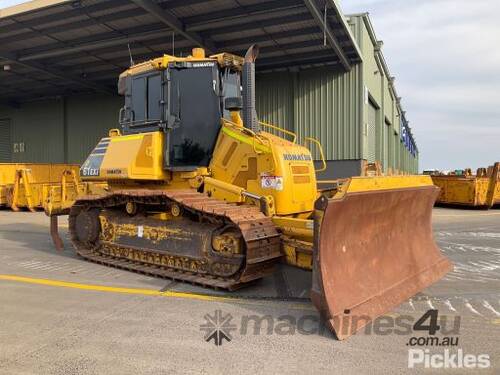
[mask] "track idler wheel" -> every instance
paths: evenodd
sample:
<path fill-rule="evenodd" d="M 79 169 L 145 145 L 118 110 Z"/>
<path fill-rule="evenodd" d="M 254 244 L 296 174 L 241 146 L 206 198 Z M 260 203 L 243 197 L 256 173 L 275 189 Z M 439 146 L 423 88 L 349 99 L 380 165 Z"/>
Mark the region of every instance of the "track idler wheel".
<path fill-rule="evenodd" d="M 79 213 L 78 214 L 75 219 L 75 233 L 78 240 L 82 243 L 94 243 L 98 241 L 100 230 L 99 209 L 95 209 L 84 210 Z"/>

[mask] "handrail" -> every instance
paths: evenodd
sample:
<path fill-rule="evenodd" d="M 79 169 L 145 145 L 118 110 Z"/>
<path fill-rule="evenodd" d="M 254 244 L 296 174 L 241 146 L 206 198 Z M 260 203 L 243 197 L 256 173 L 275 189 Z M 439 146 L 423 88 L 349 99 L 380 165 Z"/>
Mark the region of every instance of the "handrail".
<path fill-rule="evenodd" d="M 229 120 L 224 118 L 223 121 L 225 125 L 229 125 L 234 128 L 235 128 L 252 137 L 253 137 L 253 147 L 257 154 L 258 153 L 255 147 L 255 140 L 257 140 L 262 146 L 269 147 L 271 146 L 270 141 L 266 139 L 261 137 L 250 129 L 240 126 L 237 124 Z"/>
<path fill-rule="evenodd" d="M 288 135 L 292 137 L 292 143 L 296 143 L 297 135 L 293 132 L 290 131 L 271 124 L 265 122 L 259 121 L 259 124 L 272 129 L 283 133 Z"/>
<path fill-rule="evenodd" d="M 232 127 L 244 132 L 252 136 L 252 148 L 257 155 L 263 153 L 258 151 L 256 147 L 256 139 L 260 144 L 260 145 L 272 150 L 272 142 L 268 139 L 254 132 L 250 129 L 241 126 L 225 118 L 223 120 L 223 124 L 229 126 L 227 127 Z M 275 168 L 274 166 L 278 165 L 278 161 L 277 161 L 275 153 L 271 151 L 271 155 L 273 159 L 273 168 L 267 172 L 272 173 Z"/>
<path fill-rule="evenodd" d="M 326 170 L 327 168 L 326 160 L 325 160 L 322 146 L 320 142 L 316 139 L 311 137 L 305 137 L 305 139 L 303 139 L 307 142 L 308 141 L 316 144 L 318 148 L 320 154 L 322 165 L 323 166 L 319 169 L 316 169 L 316 172 L 321 172 Z"/>

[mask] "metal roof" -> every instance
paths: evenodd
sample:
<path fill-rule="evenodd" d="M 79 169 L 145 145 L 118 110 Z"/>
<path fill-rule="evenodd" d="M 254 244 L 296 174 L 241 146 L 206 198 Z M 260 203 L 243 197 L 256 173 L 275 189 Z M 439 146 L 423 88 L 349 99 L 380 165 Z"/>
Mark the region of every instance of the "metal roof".
<path fill-rule="evenodd" d="M 362 60 L 360 51 L 335 0 L 83 0 L 38 0 L 0 11 L 0 101 L 20 102 L 47 96 L 68 95 L 85 92 L 103 92 L 116 93 L 116 77 L 130 65 L 128 43 L 135 62 L 173 52 L 177 55 L 188 55 L 193 46 L 204 46 L 210 53 L 223 51 L 243 54 L 250 44 L 259 43 L 261 53 L 256 65 L 260 71 L 330 65 L 345 72 Z"/>

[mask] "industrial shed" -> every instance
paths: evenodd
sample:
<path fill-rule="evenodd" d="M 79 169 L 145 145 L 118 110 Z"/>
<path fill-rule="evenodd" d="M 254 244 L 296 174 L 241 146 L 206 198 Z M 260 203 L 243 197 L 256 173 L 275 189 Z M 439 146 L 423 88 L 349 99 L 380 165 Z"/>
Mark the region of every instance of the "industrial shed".
<path fill-rule="evenodd" d="M 418 150 L 394 84 L 394 79 L 391 75 L 381 50 L 382 42 L 377 39 L 368 14 L 348 15 L 347 20 L 363 61 L 353 66 L 347 73 L 326 67 L 300 70 L 289 69 L 281 74 L 274 72 L 261 74 L 257 83 L 259 114 L 267 121 L 277 123 L 295 132 L 300 136 L 312 136 L 321 140 L 328 160 L 332 167 L 327 177 L 343 177 L 357 174 L 361 166 L 360 161 L 365 159 L 369 162 L 380 161 L 386 173 L 418 173 Z"/>
<path fill-rule="evenodd" d="M 202 46 L 210 53 L 224 51 L 242 54 L 251 43 L 258 43 L 262 49 L 257 64 L 258 70 L 257 91 L 259 116 L 264 120 L 296 132 L 302 140 L 306 135 L 318 138 L 323 144 L 329 168 L 323 177 L 345 177 L 360 174 L 363 161 L 380 161 L 387 173 L 418 172 L 418 151 L 387 65 L 381 51 L 382 43 L 378 42 L 368 14 L 344 16 L 334 0 L 213 0 L 99 0 L 62 1 L 58 0 L 37 0 L 32 2 L 0 11 L 0 158 L 0 162 L 58 162 L 81 163 L 100 138 L 117 125 L 122 98 L 117 95 L 116 82 L 118 75 L 130 65 L 129 48 L 135 62 L 159 56 L 163 53 L 188 54 L 192 47 Z"/>

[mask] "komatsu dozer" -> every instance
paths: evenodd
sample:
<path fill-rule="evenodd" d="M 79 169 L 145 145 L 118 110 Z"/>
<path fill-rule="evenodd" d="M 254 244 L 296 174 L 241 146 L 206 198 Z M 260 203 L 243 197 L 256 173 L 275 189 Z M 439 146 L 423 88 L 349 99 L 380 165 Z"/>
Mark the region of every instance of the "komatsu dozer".
<path fill-rule="evenodd" d="M 258 49 L 252 45 L 244 58 L 226 53 L 206 57 L 203 49 L 195 49 L 189 57 L 165 56 L 132 66 L 119 76 L 118 89 L 125 103 L 119 114 L 120 127 L 101 140 L 81 167 L 80 173 L 83 180 L 107 183 L 106 193 L 78 196 L 69 210 L 69 229 L 71 240 L 80 256 L 89 260 L 121 268 L 227 290 L 235 290 L 273 273 L 279 261 L 312 271 L 311 299 L 338 338 L 343 339 L 439 279 L 451 268 L 450 262 L 442 256 L 433 239 L 430 214 L 438 192 L 429 176 L 356 177 L 343 180 L 323 182 L 317 180 L 311 148 L 316 148 L 325 164 L 320 142 L 311 138 L 304 139 L 304 146 L 298 143 L 295 134 L 273 125 L 259 122 L 255 108 L 255 65 Z"/>

